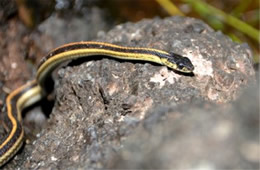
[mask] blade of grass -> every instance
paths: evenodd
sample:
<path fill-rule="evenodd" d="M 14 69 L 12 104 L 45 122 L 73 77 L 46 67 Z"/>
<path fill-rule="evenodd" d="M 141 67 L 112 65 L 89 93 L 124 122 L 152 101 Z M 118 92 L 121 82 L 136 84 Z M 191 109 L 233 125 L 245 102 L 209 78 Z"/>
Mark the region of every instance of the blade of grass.
<path fill-rule="evenodd" d="M 223 22 L 233 27 L 241 32 L 242 32 L 258 42 L 259 44 L 260 40 L 260 31 L 254 28 L 242 21 L 232 16 L 227 14 L 221 10 L 218 9 L 210 5 L 205 3 L 200 0 L 195 0 L 197 1 L 191 0 L 182 0 L 185 2 L 189 4 L 196 10 L 203 8 L 205 10 L 201 10 L 198 12 L 203 12 L 203 16 L 208 15 L 213 15 Z"/>
<path fill-rule="evenodd" d="M 174 3 L 169 0 L 156 0 L 162 7 L 163 9 L 169 13 L 169 15 L 175 15 L 184 16 L 184 14 L 176 7 Z"/>

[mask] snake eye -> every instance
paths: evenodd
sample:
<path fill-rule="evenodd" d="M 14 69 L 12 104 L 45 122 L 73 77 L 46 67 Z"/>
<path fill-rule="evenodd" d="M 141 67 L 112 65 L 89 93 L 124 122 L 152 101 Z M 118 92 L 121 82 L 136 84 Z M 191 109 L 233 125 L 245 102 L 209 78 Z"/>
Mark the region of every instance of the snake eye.
<path fill-rule="evenodd" d="M 182 70 L 184 66 L 185 65 L 181 62 L 179 63 L 177 63 L 178 69 Z"/>

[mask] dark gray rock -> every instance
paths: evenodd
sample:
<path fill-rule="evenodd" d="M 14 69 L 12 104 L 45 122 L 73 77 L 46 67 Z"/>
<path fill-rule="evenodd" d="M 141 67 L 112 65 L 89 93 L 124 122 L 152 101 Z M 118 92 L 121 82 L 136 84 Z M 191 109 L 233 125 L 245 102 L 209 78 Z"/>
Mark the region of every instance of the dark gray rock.
<path fill-rule="evenodd" d="M 166 19 L 160 19 L 144 20 L 134 24 L 130 23 L 119 25 L 107 33 L 99 33 L 98 41 L 104 41 L 126 46 L 150 47 L 173 52 L 189 57 L 195 66 L 194 76 L 181 75 L 170 70 L 165 67 L 150 63 L 122 61 L 108 58 L 95 59 L 78 65 L 69 66 L 60 70 L 56 88 L 56 103 L 49 120 L 48 128 L 43 130 L 33 145 L 25 147 L 29 156 L 23 164 L 31 168 L 68 169 L 79 168 L 86 169 L 109 168 L 154 168 L 209 168 L 213 169 L 226 168 L 254 168 L 258 165 L 249 149 L 257 147 L 258 123 L 258 105 L 254 105 L 259 98 L 254 97 L 252 106 L 239 110 L 240 102 L 244 104 L 249 103 L 244 101 L 231 102 L 238 97 L 243 87 L 247 86 L 248 82 L 254 82 L 255 76 L 251 61 L 252 55 L 247 45 L 234 43 L 226 36 L 219 32 L 216 32 L 200 20 L 181 17 L 171 17 Z M 250 124 L 256 119 L 255 125 Z M 252 109 L 250 115 L 246 112 Z"/>
<path fill-rule="evenodd" d="M 172 107 L 165 107 L 152 111 L 146 115 L 142 125 L 135 129 L 134 133 L 127 138 L 122 144 L 124 148 L 120 150 L 120 154 L 114 157 L 110 163 L 110 168 L 117 169 L 124 169 L 125 167 L 133 169 L 212 169 L 259 169 L 259 105 L 255 102 L 248 103 L 248 101 L 259 101 L 259 95 L 255 92 L 260 89 L 255 85 L 245 90 L 237 101 L 224 105 L 219 105 L 207 102 L 198 101 L 192 104 L 185 104 Z M 161 114 L 168 118 L 166 120 L 161 118 Z"/>

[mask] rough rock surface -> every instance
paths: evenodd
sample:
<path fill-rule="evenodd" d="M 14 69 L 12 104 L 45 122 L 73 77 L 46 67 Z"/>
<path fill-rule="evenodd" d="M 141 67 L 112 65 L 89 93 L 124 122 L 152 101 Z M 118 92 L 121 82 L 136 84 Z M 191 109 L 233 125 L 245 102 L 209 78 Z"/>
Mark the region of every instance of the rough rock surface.
<path fill-rule="evenodd" d="M 56 99 L 55 106 L 49 120 L 48 128 L 42 130 L 37 139 L 32 145 L 26 145 L 21 155 L 17 159 L 27 158 L 21 161 L 20 166 L 28 168 L 56 169 L 73 168 L 91 169 L 102 168 L 199 168 L 203 167 L 215 169 L 224 168 L 257 168 L 256 153 L 251 150 L 258 147 L 259 131 L 257 130 L 259 121 L 258 116 L 258 106 L 255 104 L 251 113 L 241 109 L 239 101 L 232 103 L 239 95 L 244 86 L 255 80 L 255 75 L 251 61 L 252 55 L 247 45 L 234 43 L 227 37 L 220 32 L 216 32 L 199 20 L 181 17 L 173 17 L 165 19 L 144 20 L 137 23 L 127 23 L 118 26 L 107 33 L 100 33 L 98 40 L 126 46 L 151 47 L 163 50 L 170 51 L 189 57 L 195 66 L 194 76 L 187 76 L 179 74 L 162 66 L 150 63 L 123 61 L 108 58 L 94 57 L 92 61 L 86 60 L 72 63 L 67 67 L 59 70 L 56 85 Z M 245 124 L 244 120 L 249 120 Z"/>
<path fill-rule="evenodd" d="M 120 150 L 120 154 L 114 157 L 110 164 L 110 168 L 117 169 L 123 169 L 130 166 L 133 169 L 213 169 L 259 169 L 259 107 L 256 103 L 244 104 L 252 100 L 259 101 L 259 95 L 255 92 L 260 89 L 256 86 L 252 86 L 245 91 L 237 101 L 233 102 L 228 105 L 220 106 L 212 103 L 199 101 L 192 104 L 185 104 L 174 107 L 162 107 L 157 110 L 150 112 L 145 118 L 142 125 L 138 127 L 132 135 L 120 144 L 124 146 L 124 149 Z M 161 118 L 161 114 L 166 116 L 167 120 Z"/>

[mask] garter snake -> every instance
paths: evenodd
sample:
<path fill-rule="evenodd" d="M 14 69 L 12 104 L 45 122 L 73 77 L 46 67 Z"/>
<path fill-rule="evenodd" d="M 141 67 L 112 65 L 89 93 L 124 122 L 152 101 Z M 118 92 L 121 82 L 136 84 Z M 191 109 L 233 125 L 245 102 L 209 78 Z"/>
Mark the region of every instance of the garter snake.
<path fill-rule="evenodd" d="M 114 58 L 126 60 L 135 60 L 152 62 L 164 65 L 174 70 L 184 73 L 192 73 L 194 67 L 189 59 L 174 53 L 170 53 L 155 49 L 149 48 L 129 47 L 125 47 L 102 42 L 77 42 L 75 43 L 70 43 L 57 48 L 52 51 L 44 57 L 41 61 L 37 71 L 36 79 L 29 82 L 10 93 L 6 99 L 6 112 L 2 121 L 7 133 L 3 139 L 0 139 L 0 167 L 4 165 L 8 160 L 12 158 L 23 144 L 23 140 L 24 132 L 22 124 L 22 119 L 21 112 L 25 107 L 29 106 L 38 101 L 48 93 L 45 86 L 47 82 L 47 77 L 51 76 L 51 73 L 62 63 L 66 61 L 83 57 L 94 56 L 108 56 Z"/>

